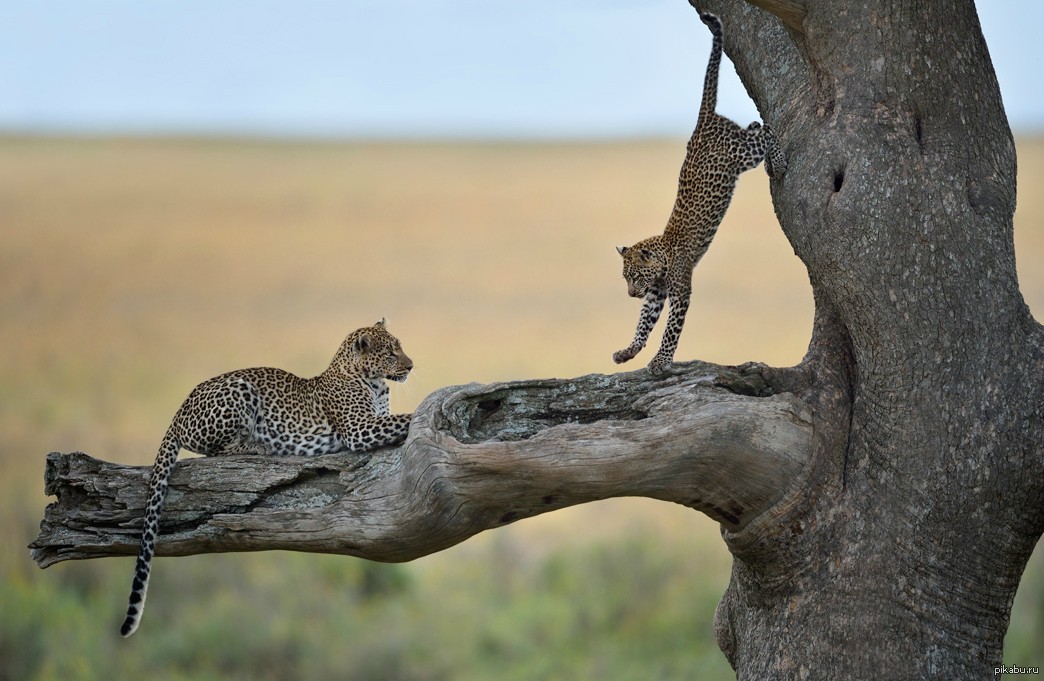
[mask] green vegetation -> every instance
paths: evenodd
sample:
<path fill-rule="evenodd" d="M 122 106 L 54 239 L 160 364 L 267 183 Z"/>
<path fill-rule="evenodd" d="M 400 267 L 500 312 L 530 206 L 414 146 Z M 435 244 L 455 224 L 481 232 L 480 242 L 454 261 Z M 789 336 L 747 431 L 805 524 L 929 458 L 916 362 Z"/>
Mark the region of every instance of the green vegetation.
<path fill-rule="evenodd" d="M 393 409 L 407 411 L 437 387 L 465 382 L 617 371 L 609 356 L 630 339 L 637 307 L 625 294 L 614 247 L 660 228 L 671 204 L 682 143 L 503 145 L 370 145 L 0 139 L 0 344 L 0 681 L 154 679 L 577 680 L 730 678 L 731 672 L 713 640 L 713 610 L 728 582 L 730 558 L 712 521 L 686 508 L 645 500 L 615 500 L 559 511 L 480 535 L 457 547 L 407 565 L 379 565 L 342 557 L 285 553 L 233 554 L 157 560 L 142 629 L 129 641 L 118 637 L 132 570 L 131 558 L 84 561 L 38 570 L 24 548 L 35 536 L 44 505 L 43 463 L 46 452 L 82 450 L 103 459 L 147 465 L 177 404 L 197 381 L 228 369 L 269 364 L 310 376 L 323 368 L 346 332 L 384 316 L 418 366 L 408 385 L 392 391 Z M 728 217 L 696 275 L 693 306 L 678 357 L 737 363 L 754 358 L 781 366 L 799 361 L 811 327 L 808 279 L 774 221 L 763 172 L 744 174 Z M 1044 140 L 1021 140 L 1016 244 L 1022 290 L 1038 318 L 1044 318 L 1044 193 L 1031 191 L 1044 179 Z M 1039 551 L 1026 572 L 1013 615 L 1004 661 L 1021 665 L 1044 664 L 1044 562 Z"/>
<path fill-rule="evenodd" d="M 158 560 L 147 621 L 135 637 L 125 641 L 116 635 L 130 570 L 130 559 L 109 561 L 104 570 L 88 564 L 62 566 L 41 575 L 25 564 L 7 571 L 8 585 L 0 594 L 0 678 L 68 681 L 117 678 L 198 679 L 479 680 L 494 679 L 721 679 L 729 669 L 713 640 L 710 624 L 721 585 L 705 585 L 700 574 L 721 571 L 720 558 L 695 546 L 665 546 L 660 541 L 630 537 L 619 542 L 558 551 L 527 566 L 516 562 L 518 546 L 492 545 L 485 560 L 441 561 L 441 565 L 381 565 L 350 558 L 279 553 Z"/>

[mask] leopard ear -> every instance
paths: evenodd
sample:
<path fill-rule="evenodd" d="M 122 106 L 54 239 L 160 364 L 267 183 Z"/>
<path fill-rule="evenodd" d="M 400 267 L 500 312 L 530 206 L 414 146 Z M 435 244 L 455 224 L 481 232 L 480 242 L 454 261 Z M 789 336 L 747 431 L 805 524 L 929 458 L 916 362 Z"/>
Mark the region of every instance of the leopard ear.
<path fill-rule="evenodd" d="M 626 255 L 626 253 L 630 250 L 628 247 L 624 246 L 617 246 L 616 249 L 621 256 Z"/>
<path fill-rule="evenodd" d="M 382 328 L 385 324 L 385 319 L 383 316 L 381 319 L 376 322 L 375 326 L 382 326 Z"/>
<path fill-rule="evenodd" d="M 371 339 L 369 334 L 361 334 L 354 342 L 354 348 L 357 353 L 362 353 L 368 350 L 371 344 Z"/>

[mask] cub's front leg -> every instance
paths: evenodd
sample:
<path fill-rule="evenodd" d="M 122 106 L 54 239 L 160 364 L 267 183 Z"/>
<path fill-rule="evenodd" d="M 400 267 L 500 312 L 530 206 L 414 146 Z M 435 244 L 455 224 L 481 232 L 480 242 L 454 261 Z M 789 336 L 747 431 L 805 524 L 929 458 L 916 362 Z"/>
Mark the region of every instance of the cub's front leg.
<path fill-rule="evenodd" d="M 628 361 L 637 355 L 644 347 L 652 330 L 657 322 L 662 311 L 666 298 L 666 294 L 658 289 L 652 289 L 645 296 L 636 331 L 633 341 L 628 347 L 613 354 L 613 361 L 618 364 Z"/>
<path fill-rule="evenodd" d="M 375 416 L 361 421 L 353 422 L 344 426 L 341 432 L 341 437 L 350 450 L 356 452 L 370 451 L 377 448 L 401 444 L 406 439 L 413 414 L 396 414 Z"/>
<path fill-rule="evenodd" d="M 659 350 L 647 366 L 653 375 L 661 375 L 671 367 L 690 302 L 691 289 L 687 288 L 670 295 L 670 308 L 662 342 Z"/>

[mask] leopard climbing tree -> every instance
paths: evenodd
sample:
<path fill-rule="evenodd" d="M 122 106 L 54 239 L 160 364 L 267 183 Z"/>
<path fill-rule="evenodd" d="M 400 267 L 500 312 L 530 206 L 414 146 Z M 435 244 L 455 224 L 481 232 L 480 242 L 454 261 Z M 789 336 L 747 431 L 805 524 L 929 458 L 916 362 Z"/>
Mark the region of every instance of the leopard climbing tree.
<path fill-rule="evenodd" d="M 1014 258 L 1015 148 L 972 0 L 895 3 L 878 0 L 708 0 L 699 7 L 722 17 L 726 51 L 788 158 L 789 170 L 771 184 L 781 227 L 809 272 L 817 309 L 808 353 L 797 367 L 778 369 L 755 364 L 732 368 L 680 360 L 661 377 L 647 371 L 443 389 L 423 401 L 401 446 L 348 457 L 190 460 L 179 466 L 169 484 L 181 493 L 165 508 L 159 555 L 279 548 L 342 553 L 389 561 L 407 560 L 444 548 L 486 529 L 581 502 L 635 494 L 683 503 L 716 519 L 735 561 L 713 624 L 718 642 L 741 679 L 983 679 L 1000 665 L 1012 598 L 1044 524 L 1044 328 L 1033 319 L 1018 289 Z M 32 551 L 38 563 L 135 553 L 146 491 L 144 470 L 72 454 L 50 456 L 46 485 L 56 497 Z M 679 65 L 678 86 L 690 87 L 702 65 Z M 679 15 L 700 26 L 692 10 L 679 0 Z"/>

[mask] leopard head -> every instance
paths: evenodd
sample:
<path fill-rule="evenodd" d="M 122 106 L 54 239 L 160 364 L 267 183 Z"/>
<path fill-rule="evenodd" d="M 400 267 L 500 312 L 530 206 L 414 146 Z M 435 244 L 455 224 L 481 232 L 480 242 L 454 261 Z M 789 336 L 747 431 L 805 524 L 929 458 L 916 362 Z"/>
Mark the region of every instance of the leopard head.
<path fill-rule="evenodd" d="M 372 326 L 360 329 L 350 334 L 342 344 L 333 364 L 339 366 L 344 373 L 360 375 L 368 379 L 387 379 L 400 382 L 405 381 L 413 366 L 412 360 L 403 352 L 400 341 L 386 330 L 384 318 Z"/>
<path fill-rule="evenodd" d="M 663 250 L 650 240 L 646 240 L 631 247 L 616 247 L 623 259 L 623 276 L 628 286 L 628 295 L 632 297 L 641 298 L 648 294 L 651 289 L 662 286 L 666 279 L 667 271 L 667 259 Z"/>

